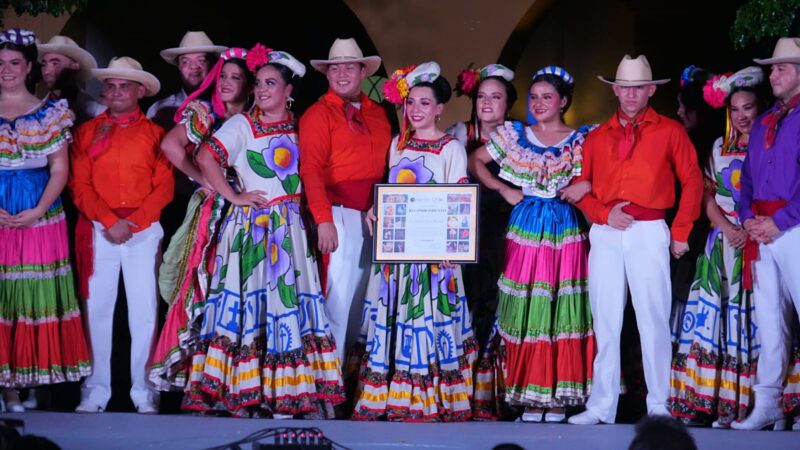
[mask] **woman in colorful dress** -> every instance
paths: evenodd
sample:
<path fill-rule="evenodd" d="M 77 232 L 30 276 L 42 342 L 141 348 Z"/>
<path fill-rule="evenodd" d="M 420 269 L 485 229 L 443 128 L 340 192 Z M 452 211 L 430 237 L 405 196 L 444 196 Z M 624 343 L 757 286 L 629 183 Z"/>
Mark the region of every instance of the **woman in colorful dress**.
<path fill-rule="evenodd" d="M 740 190 L 739 179 L 749 140 L 750 129 L 765 104 L 765 96 L 758 87 L 764 78 L 760 67 L 749 67 L 727 76 L 715 76 L 705 85 L 704 94 L 707 103 L 717 108 L 726 107 L 729 133 L 715 141 L 706 172 L 704 203 L 706 212 L 713 225 L 705 246 L 705 252 L 698 257 L 695 279 L 684 310 L 677 312 L 676 329 L 678 349 L 672 361 L 671 410 L 673 415 L 688 422 L 705 423 L 712 420 L 714 428 L 729 428 L 731 422 L 744 419 L 753 403 L 750 393 L 754 384 L 755 364 L 758 354 L 753 315 L 754 309 L 751 288 L 747 287 L 742 264 L 742 252 L 748 237 L 737 217 Z"/>
<path fill-rule="evenodd" d="M 477 343 L 472 333 L 470 316 L 465 299 L 461 269 L 457 266 L 444 261 L 440 264 L 375 264 L 371 269 L 357 350 L 361 364 L 353 420 L 376 420 L 384 417 L 391 421 L 431 422 L 440 421 L 462 421 L 470 418 L 473 387 L 472 375 L 477 353 Z M 393 139 L 389 152 L 389 183 L 463 183 L 467 181 L 465 148 L 455 138 L 439 130 L 436 123 L 451 95 L 450 85 L 440 74 L 439 65 L 433 61 L 396 71 L 383 87 L 386 98 L 391 102 L 404 105 L 403 124 L 400 135 Z M 367 217 L 370 228 L 376 217 L 371 211 Z"/>
<path fill-rule="evenodd" d="M 572 77 L 562 67 L 548 66 L 535 73 L 529 91 L 528 106 L 536 121 L 531 127 L 519 122 L 506 122 L 493 133 L 489 141 L 470 156 L 470 172 L 487 188 L 497 191 L 514 208 L 508 225 L 505 267 L 498 283 L 500 293 L 497 314 L 497 330 L 500 337 L 494 339 L 481 361 L 476 383 L 475 404 L 476 417 L 491 419 L 498 417 L 498 395 L 504 394 L 506 404 L 525 408 L 522 421 L 562 422 L 565 418 L 565 407 L 583 405 L 588 395 L 595 349 L 587 287 L 588 242 L 581 214 L 559 195 L 575 202 L 588 190 L 584 183 L 571 187 L 564 193 L 559 192 L 581 173 L 582 153 L 581 145 L 591 127 L 569 128 L 563 121 L 563 115 L 570 105 L 574 86 Z M 493 160 L 500 166 L 500 177 L 515 184 L 518 188 L 511 188 L 492 175 L 486 165 Z"/>
<path fill-rule="evenodd" d="M 202 142 L 213 134 L 225 120 L 245 110 L 252 91 L 253 75 L 245 64 L 246 50 L 241 48 L 230 48 L 221 54 L 220 58 L 198 89 L 187 98 L 175 114 L 176 125 L 163 139 L 161 147 L 171 162 L 188 177 L 200 185 L 190 199 L 185 219 L 172 238 L 159 271 L 159 284 L 161 295 L 171 307 L 154 353 L 149 377 L 158 390 L 185 389 L 190 355 L 194 351 L 209 280 L 207 274 L 213 271 L 213 258 L 208 257 L 213 248 L 220 217 L 224 210 L 225 200 L 208 185 L 195 161 L 197 150 Z M 211 90 L 211 101 L 202 100 Z"/>
<path fill-rule="evenodd" d="M 497 192 L 483 188 L 481 192 L 480 201 L 479 260 L 477 264 L 470 264 L 462 267 L 465 280 L 465 291 L 472 315 L 476 337 L 483 347 L 493 324 L 497 301 L 497 280 L 502 272 L 505 242 L 505 229 L 512 208 Z M 444 131 L 456 137 L 465 147 L 468 155 L 480 146 L 484 145 L 493 131 L 505 121 L 517 97 L 516 90 L 511 82 L 514 78 L 514 72 L 501 64 L 490 64 L 478 70 L 470 68 L 460 71 L 455 91 L 460 95 L 468 96 L 472 102 L 472 113 L 469 121 L 457 123 Z M 496 177 L 499 173 L 499 166 L 493 161 L 489 163 L 489 171 Z"/>
<path fill-rule="evenodd" d="M 38 100 L 26 87 L 37 56 L 34 33 L 21 29 L 10 29 L 0 33 L 0 161 L 0 291 L 0 384 L 6 409 L 13 412 L 24 411 L 15 388 L 74 381 L 91 373 L 91 366 L 72 277 L 66 224 L 60 194 L 66 183 L 69 171 L 68 148 L 74 116 L 65 100 Z"/>
<path fill-rule="evenodd" d="M 195 353 L 191 357 L 189 378 L 182 408 L 192 411 L 259 417 L 290 418 L 294 415 L 319 418 L 332 416 L 333 406 L 344 401 L 340 368 L 324 307 L 316 262 L 310 252 L 300 211 L 301 187 L 298 174 L 298 152 L 295 122 L 289 107 L 294 86 L 305 73 L 305 66 L 286 52 L 270 50 L 259 44 L 247 52 L 247 66 L 255 75 L 254 95 L 256 107 L 252 111 L 232 117 L 208 140 L 202 143 L 197 160 L 205 182 L 232 204 L 223 218 L 215 253 L 209 291 L 206 299 Z M 238 193 L 228 183 L 220 168 L 232 169 L 236 175 Z"/>

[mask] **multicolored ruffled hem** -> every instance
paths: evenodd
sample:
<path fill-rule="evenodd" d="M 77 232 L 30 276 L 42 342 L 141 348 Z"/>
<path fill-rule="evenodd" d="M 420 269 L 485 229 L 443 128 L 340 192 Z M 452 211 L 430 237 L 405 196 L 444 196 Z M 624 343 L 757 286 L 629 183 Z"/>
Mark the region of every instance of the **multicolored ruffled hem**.
<path fill-rule="evenodd" d="M 559 200 L 527 196 L 513 210 L 508 228 L 506 252 L 507 262 L 499 281 L 498 330 L 505 348 L 506 367 L 505 376 L 505 399 L 509 404 L 547 408 L 577 405 L 583 404 L 589 395 L 595 349 L 587 287 L 587 266 L 588 246 L 576 214 L 571 206 Z"/>
<path fill-rule="evenodd" d="M 171 305 L 155 351 L 149 377 L 157 390 L 166 391 L 184 388 L 188 379 L 189 361 L 194 349 L 199 330 L 205 298 L 203 292 L 208 292 L 201 283 L 208 282 L 207 278 L 200 279 L 198 273 L 202 266 L 214 261 L 213 254 L 214 240 L 212 236 L 216 236 L 225 202 L 220 195 L 201 188 L 196 191 L 190 199 L 185 219 L 171 241 L 159 271 L 159 285 L 162 297 Z M 213 273 L 213 267 L 203 269 L 207 273 Z"/>
<path fill-rule="evenodd" d="M 471 404 L 473 388 L 472 371 L 477 355 L 478 345 L 476 340 L 471 337 L 463 342 L 463 353 L 458 359 L 458 369 L 444 370 L 438 363 L 430 363 L 426 371 L 414 370 L 396 370 L 389 381 L 389 372 L 385 370 L 379 371 L 370 365 L 369 356 L 363 348 L 359 351 L 363 352 L 357 396 L 358 400 L 351 418 L 355 420 L 378 420 L 384 417 L 390 421 L 419 422 L 457 422 L 469 420 L 472 416 L 472 408 Z"/>
<path fill-rule="evenodd" d="M 202 348 L 192 356 L 192 368 L 182 407 L 184 410 L 205 412 L 226 412 L 238 417 L 260 417 L 275 414 L 311 414 L 316 417 L 329 416 L 332 406 L 345 401 L 344 390 L 338 374 L 338 362 L 333 344 L 328 337 L 305 335 L 302 339 L 304 347 L 286 352 L 268 354 L 261 345 L 241 346 L 232 342 L 226 337 L 217 337 L 202 344 Z"/>
<path fill-rule="evenodd" d="M 800 416 L 800 343 L 798 337 L 797 331 L 800 331 L 795 327 L 796 331 L 795 336 L 795 342 L 793 346 L 789 360 L 789 366 L 787 372 L 786 383 L 783 397 L 784 409 L 786 413 L 791 415 Z"/>
<path fill-rule="evenodd" d="M 505 349 L 496 321 L 486 347 L 479 358 L 475 374 L 475 388 L 473 402 L 473 415 L 476 420 L 501 420 L 510 416 L 511 412 L 508 403 L 505 402 L 506 394 L 505 388 L 506 384 L 505 375 L 507 369 Z"/>
<path fill-rule="evenodd" d="M 704 421 L 716 418 L 721 425 L 727 425 L 734 421 L 744 420 L 752 406 L 753 394 L 752 389 L 755 379 L 755 362 L 740 362 L 728 354 L 723 357 L 702 347 L 699 343 L 692 343 L 689 354 L 677 353 L 673 359 L 672 365 L 670 406 L 673 416 L 689 421 Z"/>

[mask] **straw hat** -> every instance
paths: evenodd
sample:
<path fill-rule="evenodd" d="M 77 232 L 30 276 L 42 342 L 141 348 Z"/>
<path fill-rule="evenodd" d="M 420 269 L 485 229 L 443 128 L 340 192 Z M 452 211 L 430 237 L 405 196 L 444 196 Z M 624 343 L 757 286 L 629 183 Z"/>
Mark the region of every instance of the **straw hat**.
<path fill-rule="evenodd" d="M 364 64 L 366 69 L 366 77 L 375 73 L 381 65 L 381 58 L 377 56 L 372 56 L 364 57 L 362 51 L 354 39 L 349 39 L 336 39 L 330 49 L 328 59 L 324 60 L 311 60 L 310 63 L 313 68 L 322 73 L 326 73 L 329 65 L 351 62 L 359 62 Z"/>
<path fill-rule="evenodd" d="M 157 94 L 160 89 L 160 82 L 156 77 L 148 72 L 144 71 L 140 63 L 134 59 L 126 56 L 113 58 L 106 69 L 92 69 L 90 74 L 102 82 L 106 79 L 113 78 L 133 81 L 141 83 L 145 87 L 146 91 L 145 96 L 153 96 Z"/>
<path fill-rule="evenodd" d="M 657 84 L 655 85 L 665 84 L 671 80 L 665 79 L 653 80 L 651 67 L 647 59 L 643 54 L 634 59 L 630 56 L 626 54 L 618 66 L 615 79 L 612 80 L 598 75 L 598 79 L 608 84 L 626 87 L 631 87 Z"/>
<path fill-rule="evenodd" d="M 38 53 L 40 58 L 47 53 L 56 53 L 66 56 L 79 63 L 80 67 L 78 74 L 81 79 L 88 79 L 91 75 L 91 69 L 97 68 L 97 63 L 95 59 L 89 52 L 82 48 L 73 40 L 67 36 L 55 35 L 46 44 L 37 44 Z"/>
<path fill-rule="evenodd" d="M 178 47 L 165 49 L 160 52 L 161 57 L 170 64 L 176 65 L 178 56 L 190 53 L 210 53 L 219 54 L 224 51 L 228 47 L 216 45 L 212 42 L 205 32 L 201 31 L 188 31 L 183 37 Z"/>
<path fill-rule="evenodd" d="M 776 44 L 772 57 L 764 59 L 753 59 L 757 63 L 763 65 L 786 63 L 800 64 L 800 38 L 790 37 L 783 37 L 785 38 L 780 38 Z"/>

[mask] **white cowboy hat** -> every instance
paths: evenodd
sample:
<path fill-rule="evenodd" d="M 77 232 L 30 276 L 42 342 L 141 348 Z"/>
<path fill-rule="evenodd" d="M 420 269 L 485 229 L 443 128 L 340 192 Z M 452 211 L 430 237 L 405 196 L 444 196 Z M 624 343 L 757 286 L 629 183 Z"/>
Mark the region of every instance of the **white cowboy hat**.
<path fill-rule="evenodd" d="M 68 37 L 60 35 L 55 35 L 45 44 L 37 44 L 37 50 L 40 58 L 47 53 L 56 53 L 70 58 L 79 63 L 80 67 L 78 73 L 79 78 L 83 80 L 90 78 L 91 74 L 91 69 L 95 69 L 97 65 L 96 59 L 87 51 L 79 46 L 75 41 Z"/>
<path fill-rule="evenodd" d="M 372 56 L 364 57 L 362 51 L 353 38 L 349 39 L 336 39 L 330 49 L 328 59 L 324 60 L 311 60 L 310 64 L 313 68 L 322 73 L 326 73 L 329 65 L 350 62 L 358 62 L 363 63 L 366 69 L 366 77 L 375 73 L 381 65 L 381 58 L 377 56 Z"/>
<path fill-rule="evenodd" d="M 125 56 L 112 58 L 107 68 L 103 69 L 91 69 L 91 75 L 103 82 L 105 79 L 114 78 L 133 81 L 141 83 L 146 89 L 145 96 L 153 96 L 157 94 L 160 89 L 160 82 L 155 76 L 143 70 L 141 64 L 133 58 Z"/>
<path fill-rule="evenodd" d="M 665 79 L 653 80 L 651 67 L 647 59 L 643 54 L 634 59 L 629 55 L 626 54 L 618 66 L 615 79 L 611 80 L 598 75 L 598 79 L 608 84 L 626 87 L 630 87 L 650 85 L 654 84 L 658 85 L 667 83 L 671 79 Z"/>
<path fill-rule="evenodd" d="M 169 63 L 175 65 L 177 64 L 177 57 L 184 54 L 193 53 L 209 53 L 220 54 L 228 48 L 224 46 L 215 45 L 203 31 L 188 31 L 183 37 L 178 47 L 170 48 L 161 51 L 160 54 L 163 59 Z"/>
<path fill-rule="evenodd" d="M 764 59 L 753 59 L 757 63 L 763 65 L 786 63 L 800 64 L 800 38 L 790 37 L 783 37 L 785 38 L 780 38 L 776 44 L 772 57 Z"/>

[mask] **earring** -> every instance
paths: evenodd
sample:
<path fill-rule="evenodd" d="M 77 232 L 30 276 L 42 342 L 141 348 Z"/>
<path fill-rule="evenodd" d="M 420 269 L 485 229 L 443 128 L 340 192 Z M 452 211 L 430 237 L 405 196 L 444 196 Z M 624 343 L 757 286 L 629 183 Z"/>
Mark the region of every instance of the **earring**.
<path fill-rule="evenodd" d="M 441 116 L 437 114 L 435 117 L 436 122 L 440 121 L 441 117 Z"/>
<path fill-rule="evenodd" d="M 287 110 L 291 110 L 294 102 L 294 99 L 290 96 L 288 96 L 287 99 L 286 104 L 286 108 Z"/>

